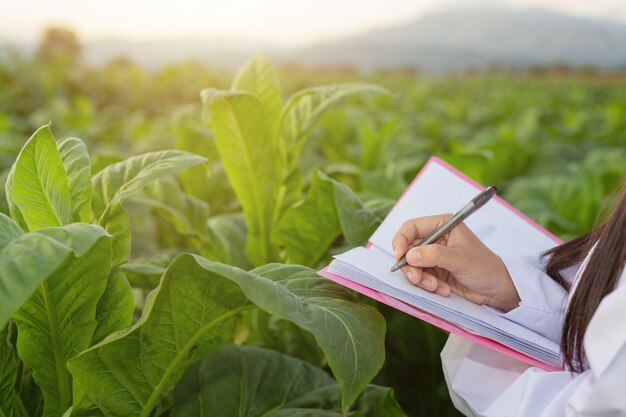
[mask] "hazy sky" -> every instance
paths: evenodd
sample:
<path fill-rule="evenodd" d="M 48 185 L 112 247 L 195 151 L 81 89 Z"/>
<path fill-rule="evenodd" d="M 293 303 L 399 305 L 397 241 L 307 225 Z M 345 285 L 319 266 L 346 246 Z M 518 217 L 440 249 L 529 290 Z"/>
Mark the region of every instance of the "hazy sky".
<path fill-rule="evenodd" d="M 257 40 L 288 45 L 301 45 L 339 36 L 343 36 L 413 19 L 421 14 L 453 5 L 470 6 L 478 4 L 502 5 L 507 4 L 519 7 L 538 6 L 565 13 L 616 19 L 626 22 L 626 0 L 260 0 L 0 0 L 0 38 L 15 40 L 36 40 L 43 28 L 53 24 L 68 26 L 74 29 L 83 41 L 107 37 L 135 39 L 175 38 L 192 36 L 205 37 L 223 36 Z"/>

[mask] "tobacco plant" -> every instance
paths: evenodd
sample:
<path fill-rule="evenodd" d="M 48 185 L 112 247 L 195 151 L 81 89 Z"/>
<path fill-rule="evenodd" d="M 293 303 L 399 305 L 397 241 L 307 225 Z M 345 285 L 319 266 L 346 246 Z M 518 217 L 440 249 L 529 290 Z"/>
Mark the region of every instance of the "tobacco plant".
<path fill-rule="evenodd" d="M 163 247 L 188 247 L 207 258 L 248 269 L 277 261 L 315 267 L 326 258 L 338 241 L 351 246 L 363 244 L 383 218 L 374 206 L 364 204 L 347 185 L 333 179 L 320 170 L 309 171 L 300 164 L 300 157 L 309 134 L 319 117 L 334 104 L 346 97 L 359 93 L 387 94 L 386 90 L 368 83 L 349 83 L 310 88 L 296 92 L 283 103 L 281 88 L 275 69 L 267 59 L 257 56 L 244 65 L 235 77 L 230 90 L 205 89 L 201 92 L 204 114 L 200 118 L 193 107 L 181 108 L 175 116 L 176 144 L 179 149 L 200 154 L 208 158 L 207 162 L 180 173 L 178 179 L 168 178 L 155 181 L 134 197 L 133 201 L 148 207 L 171 226 L 164 226 L 157 221 L 156 228 L 163 227 L 160 243 Z M 257 311 L 246 313 L 240 326 L 242 338 L 325 367 L 329 360 L 310 334 L 275 316 Z M 156 283 L 157 271 L 162 270 L 162 261 L 155 261 L 154 256 L 122 267 L 134 282 L 151 289 Z M 174 229 L 183 238 L 177 241 L 170 229 Z M 160 254 L 167 259 L 171 249 Z"/>
<path fill-rule="evenodd" d="M 345 97 L 357 93 L 387 93 L 380 86 L 364 83 L 348 83 L 309 88 L 296 92 L 283 103 L 281 87 L 274 67 L 263 56 L 257 56 L 248 62 L 237 74 L 229 90 L 204 89 L 200 94 L 221 163 L 242 209 L 247 229 L 246 253 L 252 264 L 259 265 L 278 260 L 314 266 L 342 233 L 349 244 L 363 244 L 381 219 L 374 211 L 367 209 L 348 187 L 319 173 L 313 173 L 308 193 L 302 200 L 308 173 L 299 168 L 298 163 L 308 134 L 320 116 L 333 104 Z"/>
<path fill-rule="evenodd" d="M 125 268 L 131 256 L 131 221 L 125 206 L 131 197 L 146 198 L 152 185 L 168 182 L 175 174 L 204 162 L 205 158 L 181 151 L 149 152 L 108 166 L 92 177 L 87 147 L 76 137 L 55 142 L 49 127 L 44 125 L 26 142 L 12 167 L 5 188 L 11 216 L 0 215 L 0 417 L 77 416 L 242 415 L 255 416 L 403 416 L 389 389 L 368 385 L 383 364 L 385 321 L 375 308 L 359 303 L 350 292 L 316 275 L 315 271 L 299 265 L 269 264 L 247 271 L 189 253 L 179 254 L 157 277 L 154 289 L 137 305 L 127 276 L 133 278 L 132 268 Z M 283 354 L 256 347 L 232 345 L 243 313 L 257 310 L 289 322 L 311 336 L 326 358 L 334 378 L 321 369 Z M 150 201 L 169 207 L 153 194 Z M 195 231 L 201 241 L 205 229 Z M 163 210 L 176 218 L 174 210 Z"/>

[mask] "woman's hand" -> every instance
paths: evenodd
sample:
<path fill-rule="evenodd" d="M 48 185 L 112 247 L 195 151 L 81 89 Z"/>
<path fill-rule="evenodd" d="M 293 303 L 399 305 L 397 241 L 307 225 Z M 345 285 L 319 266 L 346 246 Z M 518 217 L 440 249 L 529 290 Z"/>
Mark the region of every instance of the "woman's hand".
<path fill-rule="evenodd" d="M 459 224 L 436 243 L 420 247 L 413 247 L 452 216 L 450 214 L 418 218 L 408 221 L 399 229 L 392 242 L 396 259 L 400 259 L 406 253 L 407 265 L 401 269 L 412 284 L 446 297 L 452 292 L 478 304 L 485 304 L 507 312 L 519 305 L 520 299 L 512 280 L 502 260 L 482 243 L 464 223 Z"/>

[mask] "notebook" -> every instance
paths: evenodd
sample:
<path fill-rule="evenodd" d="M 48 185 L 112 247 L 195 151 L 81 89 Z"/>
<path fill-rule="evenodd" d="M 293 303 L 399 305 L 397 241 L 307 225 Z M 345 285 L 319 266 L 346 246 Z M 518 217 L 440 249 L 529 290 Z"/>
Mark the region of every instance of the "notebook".
<path fill-rule="evenodd" d="M 562 370 L 562 361 L 558 344 L 528 329 L 497 314 L 491 308 L 472 303 L 454 294 L 444 297 L 429 292 L 410 284 L 401 271 L 388 273 L 396 261 L 392 254 L 392 238 L 403 223 L 411 218 L 457 211 L 480 192 L 484 188 L 438 158 L 434 157 L 429 160 L 370 238 L 367 247 L 358 247 L 336 256 L 330 264 L 319 272 L 320 275 L 447 331 L 545 370 Z M 497 255 L 536 255 L 560 243 L 559 239 L 536 224 L 497 196 L 465 220 L 466 225 Z"/>

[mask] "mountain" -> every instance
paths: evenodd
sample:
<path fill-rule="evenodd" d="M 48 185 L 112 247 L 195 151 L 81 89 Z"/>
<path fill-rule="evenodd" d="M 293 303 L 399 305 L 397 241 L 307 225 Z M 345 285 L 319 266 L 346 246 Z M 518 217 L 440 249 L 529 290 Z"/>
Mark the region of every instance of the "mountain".
<path fill-rule="evenodd" d="M 626 24 L 593 19 L 568 16 L 535 9 L 522 10 L 506 9 L 486 10 L 458 10 L 429 15 L 403 25 L 381 29 L 360 35 L 312 46 L 296 52 L 295 60 L 307 65 L 330 65 L 349 64 L 365 70 L 400 67 L 415 67 L 426 73 L 441 72 L 453 72 L 471 69 L 484 69 L 494 65 L 509 68 L 525 68 L 541 65 L 562 64 L 579 67 L 590 66 L 601 69 L 626 68 Z"/>
<path fill-rule="evenodd" d="M 518 69 L 559 64 L 577 67 L 592 67 L 600 69 L 626 69 L 626 24 L 617 22 L 558 14 L 538 9 L 491 8 L 487 9 L 457 9 L 424 16 L 404 24 L 383 28 L 345 38 L 335 39 L 305 47 L 291 49 L 271 44 L 238 39 L 186 39 L 138 42 L 112 39 L 89 42 L 84 45 L 84 60 L 91 65 L 101 65 L 116 57 L 125 56 L 148 68 L 155 68 L 171 62 L 193 59 L 218 67 L 235 69 L 257 52 L 264 53 L 278 63 L 297 63 L 312 67 L 335 66 L 351 66 L 364 71 L 384 69 L 413 67 L 424 73 L 446 73 L 484 69 L 494 66 Z M 21 49 L 26 52 L 34 50 L 34 45 L 21 45 Z"/>

